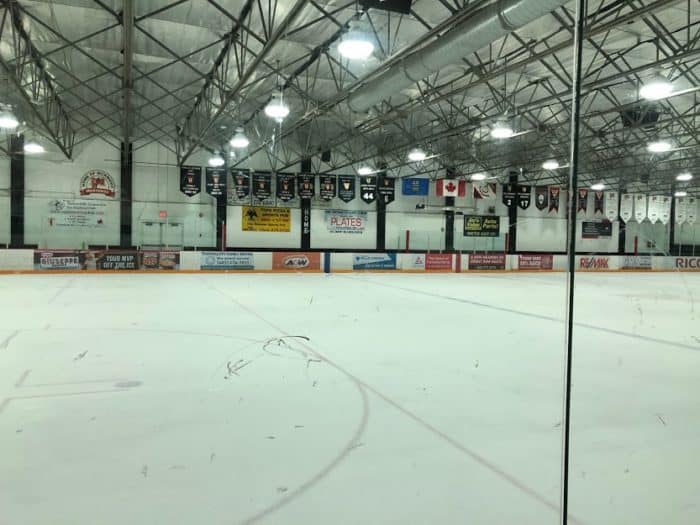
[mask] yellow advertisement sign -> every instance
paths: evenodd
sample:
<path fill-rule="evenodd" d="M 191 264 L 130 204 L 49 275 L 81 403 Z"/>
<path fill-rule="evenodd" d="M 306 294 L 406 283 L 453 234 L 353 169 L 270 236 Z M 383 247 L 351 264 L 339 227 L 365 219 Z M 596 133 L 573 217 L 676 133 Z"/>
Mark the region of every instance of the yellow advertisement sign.
<path fill-rule="evenodd" d="M 287 208 L 257 207 L 244 206 L 242 209 L 242 231 L 273 232 L 291 232 L 291 210 Z"/>

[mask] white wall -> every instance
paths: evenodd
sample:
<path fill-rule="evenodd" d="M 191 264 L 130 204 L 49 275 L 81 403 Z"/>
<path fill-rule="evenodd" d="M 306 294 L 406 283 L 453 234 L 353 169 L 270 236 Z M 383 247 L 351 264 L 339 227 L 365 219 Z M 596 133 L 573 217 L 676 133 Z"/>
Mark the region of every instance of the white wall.
<path fill-rule="evenodd" d="M 112 147 L 98 138 L 88 143 L 71 162 L 56 154 L 25 157 L 25 212 L 24 225 L 25 243 L 47 248 L 78 248 L 89 245 L 118 245 L 120 238 L 120 165 L 109 160 L 119 156 L 118 152 Z M 90 169 L 101 169 L 110 174 L 116 183 L 117 193 L 114 198 L 95 195 L 89 197 L 107 202 L 104 225 L 98 228 L 56 227 L 49 226 L 50 202 L 59 199 L 79 199 L 80 179 Z"/>
<path fill-rule="evenodd" d="M 0 246 L 5 246 L 9 244 L 10 240 L 10 194 L 9 190 L 10 186 L 10 159 L 4 157 L 0 159 Z"/>
<path fill-rule="evenodd" d="M 216 203 L 214 198 L 207 194 L 204 184 L 204 159 L 196 157 L 188 160 L 188 164 L 202 165 L 202 190 L 197 196 L 189 197 L 180 192 L 180 172 L 175 154 L 162 146 L 152 144 L 146 147 L 135 149 L 133 159 L 132 243 L 136 246 L 149 242 L 154 235 L 161 235 L 162 244 L 169 244 L 200 247 L 216 247 Z M 160 219 L 159 211 L 166 211 L 167 219 Z"/>
<path fill-rule="evenodd" d="M 700 222 L 693 225 L 683 223 L 685 224 L 675 225 L 675 243 L 687 246 L 692 245 L 697 246 L 696 253 L 700 255 Z"/>
<path fill-rule="evenodd" d="M 633 253 L 635 248 L 635 236 L 637 239 L 638 253 L 668 253 L 670 246 L 670 224 L 664 225 L 660 222 L 653 224 L 647 220 L 640 224 L 631 219 L 626 225 L 625 251 L 628 253 Z"/>

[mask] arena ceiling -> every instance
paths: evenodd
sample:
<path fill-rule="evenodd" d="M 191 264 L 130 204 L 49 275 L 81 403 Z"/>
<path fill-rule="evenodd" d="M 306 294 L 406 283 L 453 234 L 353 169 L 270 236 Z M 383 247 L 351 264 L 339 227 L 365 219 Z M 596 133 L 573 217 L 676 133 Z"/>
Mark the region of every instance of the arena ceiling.
<path fill-rule="evenodd" d="M 562 0 L 509 0 L 524 10 L 551 3 L 552 10 L 523 25 L 517 16 L 503 18 L 510 31 L 502 32 L 473 23 L 481 9 L 502 3 L 489 0 L 414 0 L 409 15 L 370 8 L 362 17 L 377 46 L 374 55 L 364 62 L 342 59 L 336 46 L 359 8 L 356 0 L 0 0 L 0 63 L 3 75 L 0 102 L 12 104 L 28 132 L 40 134 L 69 158 L 97 134 L 118 149 L 123 142 L 133 142 L 135 151 L 156 142 L 173 151 L 184 164 L 196 150 L 225 151 L 236 127 L 243 126 L 252 144 L 230 161 L 233 166 L 251 166 L 251 159 L 265 159 L 275 170 L 295 169 L 302 158 L 312 157 L 314 171 L 353 170 L 364 164 L 376 167 L 383 163 L 398 177 L 423 173 L 434 176 L 450 166 L 465 176 L 481 171 L 501 180 L 509 169 L 520 170 L 525 181 L 564 183 L 569 148 L 573 51 L 573 3 Z M 603 181 L 612 187 L 638 191 L 670 191 L 680 170 L 696 170 L 699 152 L 697 95 L 700 84 L 700 3 L 696 0 L 589 0 L 583 58 L 581 184 Z M 658 72 L 668 77 L 675 87 L 670 97 L 653 102 L 640 100 L 638 88 Z M 475 34 L 474 42 L 493 36 L 486 44 L 444 65 L 451 36 Z M 279 125 L 262 112 L 276 86 L 281 84 L 292 113 Z M 517 132 L 511 139 L 492 139 L 490 129 L 505 116 Z M 674 149 L 664 154 L 649 154 L 645 145 L 656 137 L 671 140 Z M 431 155 L 425 162 L 409 163 L 405 153 L 418 145 Z M 422 64 L 427 74 L 396 83 L 411 64 Z M 555 171 L 542 170 L 541 163 L 553 157 L 564 166 Z M 330 150 L 330 161 L 321 163 L 319 155 Z"/>

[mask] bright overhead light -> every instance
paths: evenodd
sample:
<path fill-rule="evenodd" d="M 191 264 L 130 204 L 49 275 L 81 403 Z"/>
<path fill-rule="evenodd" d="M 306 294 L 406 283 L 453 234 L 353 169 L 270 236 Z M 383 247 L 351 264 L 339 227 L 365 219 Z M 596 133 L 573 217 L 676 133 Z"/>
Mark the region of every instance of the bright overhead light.
<path fill-rule="evenodd" d="M 0 112 L 0 129 L 16 129 L 20 123 L 15 116 L 11 111 L 5 110 Z"/>
<path fill-rule="evenodd" d="M 491 131 L 491 137 L 498 139 L 503 139 L 510 138 L 514 135 L 514 131 L 512 127 L 504 120 L 498 120 L 494 125 Z"/>
<path fill-rule="evenodd" d="M 339 53 L 344 57 L 351 60 L 365 60 L 374 52 L 374 44 L 362 27 L 359 21 L 352 21 L 349 26 L 349 30 L 342 38 L 338 48 Z"/>
<path fill-rule="evenodd" d="M 289 115 L 290 111 L 289 107 L 285 103 L 283 99 L 283 94 L 280 89 L 273 94 L 271 99 L 266 106 L 264 110 L 267 116 L 280 122 Z"/>
<path fill-rule="evenodd" d="M 217 153 L 209 159 L 208 164 L 213 167 L 220 167 L 224 165 L 225 161 L 222 156 Z"/>
<path fill-rule="evenodd" d="M 678 181 L 685 182 L 689 181 L 693 179 L 693 175 L 689 172 L 685 172 L 678 175 L 677 174 L 676 180 Z"/>
<path fill-rule="evenodd" d="M 672 149 L 672 145 L 669 142 L 661 140 L 657 140 L 648 144 L 647 149 L 649 152 L 656 153 L 664 153 L 669 151 Z"/>
<path fill-rule="evenodd" d="M 649 100 L 659 100 L 667 97 L 673 92 L 673 85 L 664 77 L 660 75 L 655 75 L 653 78 L 643 84 L 639 91 L 639 96 L 644 99 Z"/>
<path fill-rule="evenodd" d="M 40 154 L 45 152 L 45 148 L 42 145 L 35 141 L 30 141 L 25 143 L 23 149 L 25 153 L 30 154 Z"/>
<path fill-rule="evenodd" d="M 236 155 L 235 151 L 231 150 L 230 152 L 229 150 L 229 154 L 230 158 L 235 158 L 236 156 Z"/>
<path fill-rule="evenodd" d="M 674 193 L 675 198 L 676 197 L 685 197 L 687 196 L 687 192 L 682 190 L 679 190 Z"/>
<path fill-rule="evenodd" d="M 560 166 L 557 160 L 551 159 L 546 161 L 542 164 L 542 168 L 546 170 L 555 170 L 559 168 Z"/>
<path fill-rule="evenodd" d="M 248 139 L 244 133 L 243 128 L 238 127 L 236 131 L 230 142 L 231 147 L 235 148 L 240 149 L 248 147 L 249 143 Z"/>
<path fill-rule="evenodd" d="M 410 150 L 408 154 L 408 159 L 413 162 L 419 162 L 425 160 L 427 157 L 426 153 L 422 150 L 418 148 L 413 148 L 415 149 Z"/>
<path fill-rule="evenodd" d="M 358 174 L 363 176 L 372 174 L 374 171 L 373 169 L 367 166 L 362 166 L 357 170 Z"/>
<path fill-rule="evenodd" d="M 486 179 L 486 174 L 482 173 L 474 173 L 476 174 L 472 174 L 470 178 L 471 178 L 472 181 L 482 181 Z"/>
<path fill-rule="evenodd" d="M 605 189 L 606 188 L 605 184 L 601 183 L 598 183 L 591 185 L 591 189 L 595 191 L 601 191 Z"/>

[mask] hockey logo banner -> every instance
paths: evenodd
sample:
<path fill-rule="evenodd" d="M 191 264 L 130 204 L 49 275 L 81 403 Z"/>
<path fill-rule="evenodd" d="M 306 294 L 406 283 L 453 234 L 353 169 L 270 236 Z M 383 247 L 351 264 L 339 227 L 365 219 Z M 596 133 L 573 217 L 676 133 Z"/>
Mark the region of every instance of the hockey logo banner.
<path fill-rule="evenodd" d="M 206 192 L 213 197 L 220 197 L 226 195 L 226 170 L 223 168 L 207 167 L 205 171 L 206 183 Z"/>
<path fill-rule="evenodd" d="M 234 188 L 234 194 L 235 198 L 239 200 L 243 200 L 247 198 L 250 194 L 250 178 L 249 174 L 242 171 L 236 171 L 232 173 Z"/>
<path fill-rule="evenodd" d="M 201 191 L 201 167 L 191 166 L 182 166 L 180 169 L 180 191 L 187 196 L 191 197 L 200 193 Z"/>
<path fill-rule="evenodd" d="M 586 213 L 588 205 L 588 189 L 578 189 L 578 201 L 577 212 L 582 212 Z"/>
<path fill-rule="evenodd" d="M 594 191 L 594 214 L 601 213 L 599 214 L 604 214 L 605 202 L 605 193 L 602 191 Z M 614 219 L 609 220 L 615 220 Z"/>
<path fill-rule="evenodd" d="M 288 174 L 277 174 L 276 189 L 276 194 L 278 199 L 283 202 L 287 202 L 295 198 L 296 194 L 295 187 L 296 178 L 292 175 Z"/>
<path fill-rule="evenodd" d="M 552 186 L 549 189 L 549 212 L 553 211 L 558 213 L 559 209 L 560 193 L 560 188 Z"/>
<path fill-rule="evenodd" d="M 319 194 L 320 198 L 326 201 L 331 201 L 336 195 L 336 175 L 324 175 L 320 177 L 320 187 Z"/>
<path fill-rule="evenodd" d="M 384 204 L 389 204 L 393 202 L 395 198 L 395 179 L 384 175 L 379 178 L 379 183 L 378 192 L 381 199 Z"/>
<path fill-rule="evenodd" d="M 536 205 L 537 209 L 542 211 L 547 209 L 549 203 L 548 196 L 549 194 L 547 186 L 537 186 L 535 189 L 535 197 Z"/>
<path fill-rule="evenodd" d="M 298 177 L 299 188 L 298 189 L 299 198 L 304 199 L 312 199 L 315 194 L 315 175 L 306 173 L 307 174 L 300 174 Z"/>
<path fill-rule="evenodd" d="M 348 203 L 355 199 L 355 185 L 356 181 L 354 176 L 349 176 L 339 175 L 338 178 L 338 196 L 343 202 Z"/>

